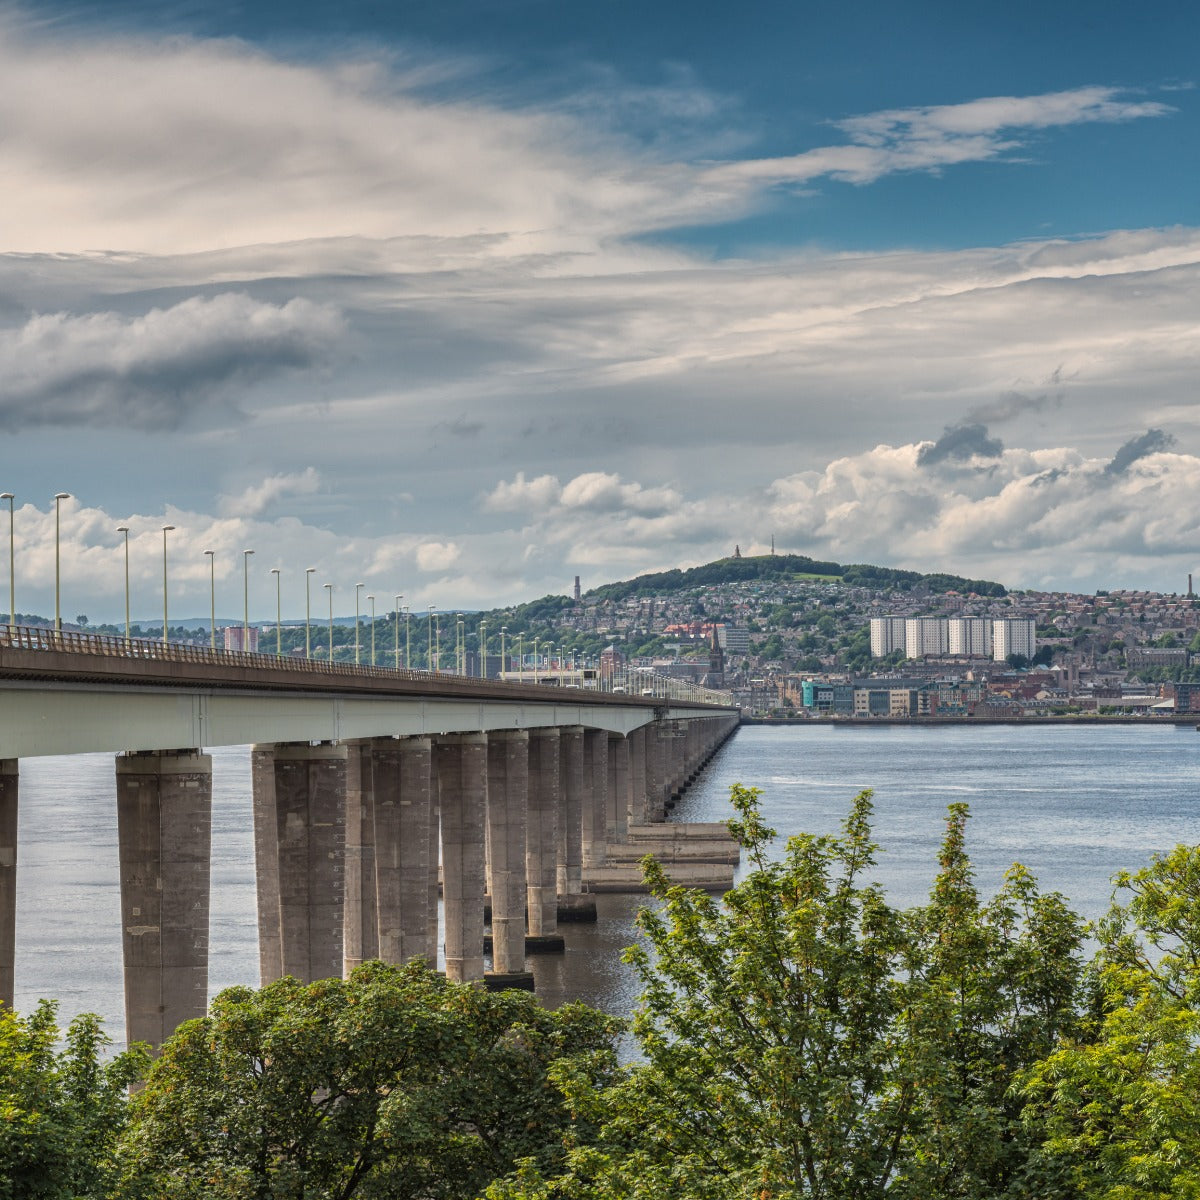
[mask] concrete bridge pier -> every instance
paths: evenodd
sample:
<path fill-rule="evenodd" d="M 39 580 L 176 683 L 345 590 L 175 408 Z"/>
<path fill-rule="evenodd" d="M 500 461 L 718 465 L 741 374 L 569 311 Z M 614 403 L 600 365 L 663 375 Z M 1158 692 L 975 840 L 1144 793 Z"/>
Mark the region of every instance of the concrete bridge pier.
<path fill-rule="evenodd" d="M 372 772 L 377 740 L 364 740 L 347 743 L 346 790 L 346 827 L 343 929 L 343 975 L 347 976 L 363 962 L 380 956 L 376 902 L 375 827 L 376 782 Z M 380 743 L 391 739 L 378 739 Z"/>
<path fill-rule="evenodd" d="M 443 893 L 443 909 L 445 924 L 445 966 L 447 978 L 455 982 L 483 981 L 485 860 L 484 830 L 487 796 L 488 734 L 464 733 L 438 736 L 432 752 L 441 812 Z"/>
<path fill-rule="evenodd" d="M 559 813 L 556 884 L 558 896 L 567 901 L 582 894 L 582 836 L 585 780 L 584 773 L 584 729 L 580 726 L 566 726 L 559 729 L 560 764 L 559 769 Z"/>
<path fill-rule="evenodd" d="M 649 823 L 647 772 L 647 744 L 649 736 L 648 727 L 644 726 L 631 731 L 628 737 L 630 764 L 629 776 L 630 782 L 630 803 L 628 825 L 640 825 Z"/>
<path fill-rule="evenodd" d="M 14 1003 L 15 983 L 16 879 L 17 853 L 19 769 L 18 759 L 0 759 L 0 1005 L 12 1009 Z"/>
<path fill-rule="evenodd" d="M 525 967 L 525 909 L 527 894 L 527 802 L 529 786 L 529 735 L 524 730 L 491 731 L 487 744 L 487 787 L 488 873 L 490 893 L 493 971 L 487 978 L 489 986 L 533 988 L 533 978 Z"/>
<path fill-rule="evenodd" d="M 557 887 L 560 736 L 556 727 L 530 729 L 528 749 L 528 799 L 526 852 L 527 874 L 527 917 L 529 938 L 533 941 L 550 944 L 555 948 L 563 948 L 557 927 Z"/>
<path fill-rule="evenodd" d="M 211 828 L 211 757 L 190 749 L 122 754 L 115 759 L 127 1041 L 143 1041 L 157 1050 L 182 1022 L 203 1016 L 207 1009 Z"/>
<path fill-rule="evenodd" d="M 587 729 L 584 734 L 584 772 L 585 784 L 582 838 L 582 861 L 584 871 L 592 867 L 603 866 L 606 860 L 609 776 L 609 734 L 606 730 Z"/>
<path fill-rule="evenodd" d="M 259 896 L 260 960 L 264 985 L 277 976 L 271 950 L 276 936 L 279 943 L 279 974 L 291 975 L 304 982 L 341 975 L 343 954 L 348 746 L 300 743 L 256 747 L 254 765 L 256 854 Z"/>
<path fill-rule="evenodd" d="M 646 727 L 645 764 L 646 818 L 649 823 L 665 822 L 666 812 L 666 762 L 668 751 L 666 722 L 656 721 Z"/>
<path fill-rule="evenodd" d="M 437 821 L 433 799 L 431 738 L 425 737 L 375 739 L 370 743 L 373 786 L 373 856 L 377 954 L 383 960 L 397 965 L 419 957 L 431 966 L 436 966 L 436 892 L 431 895 L 430 878 L 437 879 Z"/>
<path fill-rule="evenodd" d="M 608 777 L 605 843 L 624 843 L 628 838 L 630 803 L 630 739 L 620 734 L 608 734 Z"/>

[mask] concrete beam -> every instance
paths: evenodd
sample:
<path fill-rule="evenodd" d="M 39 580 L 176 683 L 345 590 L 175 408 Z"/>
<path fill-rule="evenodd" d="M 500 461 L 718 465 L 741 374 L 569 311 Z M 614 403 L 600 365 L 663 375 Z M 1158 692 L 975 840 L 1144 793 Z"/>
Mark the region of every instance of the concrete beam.
<path fill-rule="evenodd" d="M 529 776 L 529 733 L 515 730 L 488 734 L 487 765 L 487 821 L 493 967 L 493 974 L 514 986 L 525 973 L 525 935 L 527 807 Z"/>
<path fill-rule="evenodd" d="M 375 826 L 376 786 L 373 768 L 376 743 L 372 741 L 350 743 L 347 748 L 343 936 L 343 976 L 348 977 L 351 971 L 365 961 L 379 957 L 378 923 L 376 901 Z"/>
<path fill-rule="evenodd" d="M 582 835 L 585 786 L 584 767 L 584 729 L 579 726 L 569 726 L 559 730 L 560 765 L 559 770 L 559 814 L 556 882 L 557 894 L 561 897 L 579 896 L 582 892 Z"/>
<path fill-rule="evenodd" d="M 557 933 L 557 879 L 560 748 L 557 728 L 530 731 L 528 768 L 527 885 L 528 933 L 534 938 Z"/>
<path fill-rule="evenodd" d="M 445 965 L 447 978 L 458 983 L 482 981 L 484 973 L 483 955 L 485 866 L 484 829 L 486 816 L 488 736 L 484 733 L 463 733 L 438 738 L 434 744 L 433 757 L 441 809 L 443 893 L 443 909 L 445 925 Z"/>

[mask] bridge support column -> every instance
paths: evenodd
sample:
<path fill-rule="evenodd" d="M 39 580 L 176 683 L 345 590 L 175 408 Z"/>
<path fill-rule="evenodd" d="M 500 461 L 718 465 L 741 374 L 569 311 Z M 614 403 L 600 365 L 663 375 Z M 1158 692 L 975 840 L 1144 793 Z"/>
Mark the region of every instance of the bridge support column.
<path fill-rule="evenodd" d="M 667 748 L 665 722 L 655 721 L 646 730 L 645 772 L 646 814 L 647 820 L 652 823 L 665 821 L 665 761 Z"/>
<path fill-rule="evenodd" d="M 582 859 L 585 872 L 589 867 L 604 866 L 606 859 L 609 772 L 608 768 L 609 736 L 606 730 L 587 729 L 584 734 L 584 767 L 585 783 L 584 798 Z"/>
<path fill-rule="evenodd" d="M 530 730 L 527 835 L 526 851 L 528 932 L 531 937 L 544 937 L 557 934 L 557 866 L 560 750 L 558 728 L 537 728 Z"/>
<path fill-rule="evenodd" d="M 608 734 L 608 781 L 606 827 L 606 843 L 624 843 L 628 837 L 630 799 L 629 795 L 630 779 L 630 739 L 622 735 Z"/>
<path fill-rule="evenodd" d="M 156 1051 L 181 1022 L 205 1015 L 207 1005 L 211 826 L 211 757 L 192 750 L 129 753 L 116 758 L 116 777 L 126 1024 L 126 1040 L 148 1042 Z"/>
<path fill-rule="evenodd" d="M 325 744 L 314 746 L 304 743 L 258 747 L 255 752 L 255 800 L 256 862 L 259 866 L 260 928 L 260 959 L 264 983 L 271 981 L 273 968 L 272 943 L 279 938 L 279 974 L 291 975 L 304 982 L 342 975 L 343 959 L 346 815 L 347 747 Z M 277 913 L 277 927 L 271 923 Z"/>
<path fill-rule="evenodd" d="M 648 795 L 647 776 L 647 741 L 652 726 L 642 726 L 632 731 L 628 736 L 630 763 L 629 777 L 630 800 L 628 824 L 639 825 L 649 822 L 647 799 Z"/>
<path fill-rule="evenodd" d="M 15 981 L 16 885 L 19 776 L 17 759 L 0 759 L 0 1005 L 11 1010 L 14 1004 Z"/>
<path fill-rule="evenodd" d="M 468 733 L 439 736 L 433 752 L 441 810 L 443 889 L 445 931 L 445 965 L 447 978 L 456 982 L 475 982 L 483 979 L 485 859 L 484 839 L 487 787 L 487 733 Z"/>
<path fill-rule="evenodd" d="M 532 979 L 525 968 L 525 935 L 527 807 L 529 776 L 529 735 L 524 730 L 492 731 L 488 736 L 487 759 L 487 814 L 493 969 L 490 983 L 511 986 L 532 986 Z"/>
<path fill-rule="evenodd" d="M 431 740 L 427 737 L 409 737 L 398 739 L 378 739 L 372 743 L 375 898 L 378 916 L 378 956 L 397 965 L 418 957 L 436 967 L 436 890 L 431 895 L 430 878 L 437 876 L 437 832 L 431 772 Z"/>
<path fill-rule="evenodd" d="M 362 741 L 347 744 L 345 864 L 343 931 L 343 975 L 347 976 L 364 961 L 379 957 L 375 857 L 375 779 L 372 773 L 376 742 Z"/>
<path fill-rule="evenodd" d="M 584 759 L 584 729 L 581 725 L 560 728 L 559 805 L 558 845 L 556 883 L 559 897 L 571 898 L 582 894 L 582 839 L 585 790 Z"/>

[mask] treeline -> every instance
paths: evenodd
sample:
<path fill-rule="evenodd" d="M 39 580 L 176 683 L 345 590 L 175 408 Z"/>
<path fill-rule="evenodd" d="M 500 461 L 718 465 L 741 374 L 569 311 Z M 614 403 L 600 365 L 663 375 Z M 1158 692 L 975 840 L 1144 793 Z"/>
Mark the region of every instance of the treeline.
<path fill-rule="evenodd" d="M 1200 1194 L 1200 848 L 1182 846 L 1117 879 L 1120 901 L 1091 927 L 1017 865 L 993 897 L 979 895 L 966 845 L 967 808 L 952 805 L 928 904 L 898 910 L 875 883 L 870 792 L 858 796 L 838 836 L 798 835 L 780 852 L 760 816 L 756 791 L 735 787 L 733 831 L 752 869 L 723 899 L 672 886 L 651 859 L 644 864 L 657 907 L 639 916 L 645 943 L 626 954 L 645 990 L 631 1025 L 643 1058 L 623 1067 L 615 1051 L 621 1023 L 577 1005 L 546 1013 L 531 996 L 450 985 L 424 967 L 365 964 L 348 979 L 224 991 L 206 1018 L 181 1027 L 152 1065 L 137 1048 L 103 1064 L 94 1018 L 81 1018 L 58 1048 L 49 1005 L 25 1019 L 0 1014 L 0 1197 L 58 1200 L 324 1197 L 409 1200 L 1021 1200 L 1163 1200 Z M 130 1100 L 124 1085 L 144 1075 L 145 1084 Z"/>
<path fill-rule="evenodd" d="M 631 580 L 601 586 L 588 592 L 587 597 L 605 601 L 620 601 L 631 597 L 650 596 L 687 589 L 735 582 L 785 580 L 808 576 L 825 577 L 855 586 L 906 591 L 922 585 L 932 592 L 952 591 L 997 597 L 1007 595 L 1004 585 L 990 581 L 969 579 L 945 573 L 922 574 L 918 572 L 860 564 L 844 566 L 836 562 L 816 560 L 803 555 L 779 554 L 773 555 L 722 559 L 698 567 L 646 574 Z"/>

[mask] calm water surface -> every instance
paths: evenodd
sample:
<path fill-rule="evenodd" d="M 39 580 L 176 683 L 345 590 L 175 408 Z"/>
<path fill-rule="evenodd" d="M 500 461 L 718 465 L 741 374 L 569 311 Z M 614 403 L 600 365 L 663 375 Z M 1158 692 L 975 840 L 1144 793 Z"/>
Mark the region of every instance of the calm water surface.
<path fill-rule="evenodd" d="M 875 791 L 877 840 L 883 846 L 878 875 L 896 904 L 921 903 L 932 878 L 946 805 L 963 800 L 971 806 L 970 845 L 981 889 L 993 889 L 1013 860 L 1031 868 L 1045 887 L 1060 890 L 1088 917 L 1102 913 L 1111 898 L 1110 876 L 1180 842 L 1200 841 L 1200 735 L 1192 728 L 1120 726 L 1100 729 L 987 727 L 889 728 L 745 727 L 725 746 L 676 809 L 675 819 L 701 821 L 725 819 L 731 783 L 759 787 L 766 818 L 782 834 L 836 831 L 855 792 L 868 787 Z M 24 1012 L 43 996 L 57 998 L 63 1019 L 83 1010 L 99 1012 L 117 1041 L 124 1031 L 113 757 L 109 755 L 30 759 L 21 762 L 16 1005 Z M 210 981 L 212 993 L 234 983 L 258 984 L 248 747 L 213 750 L 213 854 Z M 637 897 L 601 896 L 597 926 L 567 927 L 567 954 L 532 959 L 539 992 L 550 1005 L 574 996 L 616 1013 L 628 1013 L 638 989 L 620 960 L 621 949 L 632 941 Z"/>

